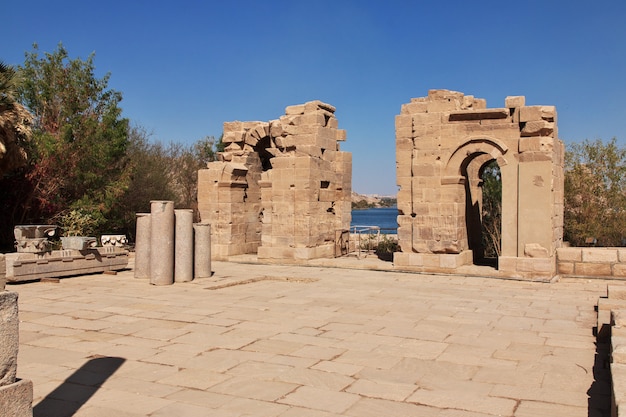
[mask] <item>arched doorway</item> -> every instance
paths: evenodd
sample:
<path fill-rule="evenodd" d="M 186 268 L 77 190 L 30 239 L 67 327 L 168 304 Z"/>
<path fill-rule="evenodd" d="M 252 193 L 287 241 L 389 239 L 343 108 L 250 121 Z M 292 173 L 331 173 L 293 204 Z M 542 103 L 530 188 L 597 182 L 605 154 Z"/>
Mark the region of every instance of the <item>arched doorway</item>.
<path fill-rule="evenodd" d="M 396 165 L 397 181 L 400 188 L 398 195 L 398 239 L 401 250 L 394 255 L 395 267 L 426 272 L 462 273 L 478 273 L 470 266 L 495 263 L 485 261 L 497 258 L 497 269 L 480 270 L 479 274 L 526 278 L 552 279 L 556 270 L 555 252 L 562 242 L 563 144 L 556 136 L 556 112 L 553 106 L 526 106 L 523 96 L 506 97 L 505 107 L 488 109 L 485 100 L 447 90 L 430 90 L 427 97 L 416 98 L 405 104 L 396 119 Z M 493 180 L 501 189 L 499 226 L 491 239 L 495 239 L 495 255 L 486 251 L 484 225 L 484 197 L 486 179 Z"/>
<path fill-rule="evenodd" d="M 471 160 L 470 164 L 462 170 L 466 178 L 466 221 L 469 247 L 472 252 L 474 265 L 498 267 L 498 258 L 501 253 L 502 219 L 502 175 L 498 161 L 486 153 Z"/>
<path fill-rule="evenodd" d="M 456 173 L 455 165 L 459 165 L 459 173 L 464 178 L 465 194 L 465 220 L 469 250 L 471 251 L 473 264 L 498 268 L 498 258 L 501 252 L 501 232 L 502 178 L 500 164 L 506 165 L 504 154 L 508 152 L 507 147 L 499 140 L 487 138 L 473 138 L 468 140 L 455 151 L 450 159 L 447 169 L 449 174 Z M 464 157 L 461 161 L 459 156 Z"/>

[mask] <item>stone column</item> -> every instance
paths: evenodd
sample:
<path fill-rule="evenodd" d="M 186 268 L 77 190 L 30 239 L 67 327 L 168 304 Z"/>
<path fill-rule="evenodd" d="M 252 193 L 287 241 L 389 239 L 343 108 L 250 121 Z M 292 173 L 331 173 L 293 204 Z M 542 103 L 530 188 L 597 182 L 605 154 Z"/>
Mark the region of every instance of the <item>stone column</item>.
<path fill-rule="evenodd" d="M 151 212 L 150 217 L 151 221 L 150 252 L 150 284 L 157 285 L 171 285 L 174 281 L 174 239 L 175 227 L 174 204 L 172 201 L 151 201 Z"/>
<path fill-rule="evenodd" d="M 6 259 L 4 254 L 0 254 L 0 291 L 2 291 L 5 289 L 6 279 L 6 269 L 7 271 L 6 264 Z"/>
<path fill-rule="evenodd" d="M 134 277 L 140 279 L 148 279 L 150 276 L 150 264 L 151 226 L 150 213 L 137 213 L 136 224 L 135 255 Z"/>
<path fill-rule="evenodd" d="M 195 237 L 194 238 L 195 243 L 194 266 L 194 278 L 205 278 L 211 276 L 211 225 L 207 223 L 197 223 L 193 225 Z"/>
<path fill-rule="evenodd" d="M 17 359 L 19 347 L 18 293 L 0 290 L 0 412 L 3 416 L 32 417 L 33 385 L 31 380 L 16 379 Z"/>
<path fill-rule="evenodd" d="M 19 332 L 18 307 L 17 299 L 19 295 L 15 292 L 9 291 L 0 291 L 0 386 L 12 384 L 16 381 L 17 358 L 19 346 L 18 337 Z"/>
<path fill-rule="evenodd" d="M 177 209 L 175 212 L 175 241 L 174 278 L 175 282 L 188 282 L 193 280 L 193 248 L 194 244 L 193 229 L 193 210 L 189 209 Z"/>

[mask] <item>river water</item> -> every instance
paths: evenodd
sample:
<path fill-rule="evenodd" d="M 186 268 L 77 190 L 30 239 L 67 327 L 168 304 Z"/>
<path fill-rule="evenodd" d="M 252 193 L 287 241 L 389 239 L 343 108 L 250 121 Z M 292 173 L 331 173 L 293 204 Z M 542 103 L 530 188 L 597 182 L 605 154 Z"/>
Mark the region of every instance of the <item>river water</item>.
<path fill-rule="evenodd" d="M 397 233 L 397 220 L 398 212 L 397 207 L 391 207 L 389 208 L 373 208 L 361 210 L 352 210 L 352 217 L 351 228 L 358 226 L 377 226 L 381 228 L 381 232 L 391 234 Z"/>

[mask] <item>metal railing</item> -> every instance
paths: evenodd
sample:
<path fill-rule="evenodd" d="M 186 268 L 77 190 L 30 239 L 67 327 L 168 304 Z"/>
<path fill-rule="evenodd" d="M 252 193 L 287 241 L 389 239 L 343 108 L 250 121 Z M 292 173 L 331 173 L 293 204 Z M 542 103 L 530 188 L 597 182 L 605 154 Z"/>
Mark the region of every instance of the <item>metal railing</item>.
<path fill-rule="evenodd" d="M 359 260 L 362 255 L 375 254 L 383 237 L 387 234 L 397 234 L 397 229 L 388 228 L 382 228 L 378 226 L 362 225 L 352 225 L 350 228 L 350 237 L 351 243 L 350 247 L 354 248 L 354 252 Z"/>

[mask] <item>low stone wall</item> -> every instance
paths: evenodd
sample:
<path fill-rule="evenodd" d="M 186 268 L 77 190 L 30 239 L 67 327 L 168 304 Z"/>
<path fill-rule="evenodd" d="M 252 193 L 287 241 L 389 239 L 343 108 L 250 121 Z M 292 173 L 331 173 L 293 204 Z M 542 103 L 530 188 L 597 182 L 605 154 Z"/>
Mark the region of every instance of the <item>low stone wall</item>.
<path fill-rule="evenodd" d="M 597 277 L 619 279 L 626 279 L 626 248 L 592 248 L 570 247 L 557 249 L 557 270 L 560 275 L 565 276 Z"/>
<path fill-rule="evenodd" d="M 113 246 L 106 246 L 79 250 L 57 250 L 48 252 L 44 255 L 33 253 L 21 253 L 17 252 L 4 254 L 5 266 L 0 263 L 3 272 L 7 271 L 5 277 L 7 282 L 15 282 L 33 280 L 43 278 L 49 278 L 121 270 L 127 267 L 129 254 L 127 250 Z"/>
<path fill-rule="evenodd" d="M 626 287 L 622 285 L 607 285 L 607 296 L 599 298 L 597 306 L 598 315 L 597 328 L 597 335 L 600 342 L 605 341 L 610 338 L 610 346 L 609 367 L 611 375 L 611 417 L 626 416 Z"/>

